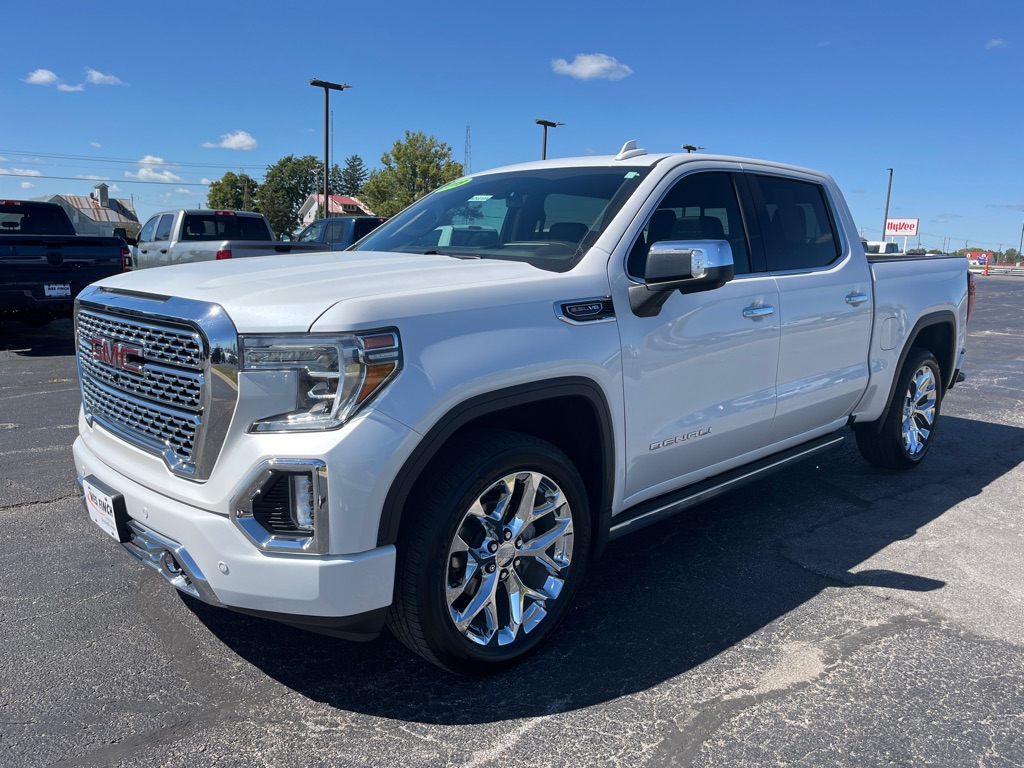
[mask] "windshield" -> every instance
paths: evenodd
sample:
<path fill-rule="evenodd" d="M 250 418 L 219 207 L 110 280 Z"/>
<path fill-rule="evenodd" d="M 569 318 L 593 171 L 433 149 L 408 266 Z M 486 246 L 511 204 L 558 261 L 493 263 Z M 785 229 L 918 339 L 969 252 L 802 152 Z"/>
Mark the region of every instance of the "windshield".
<path fill-rule="evenodd" d="M 296 242 L 316 242 L 321 240 L 322 231 L 326 225 L 327 221 L 316 221 L 304 229 L 296 238 Z"/>
<path fill-rule="evenodd" d="M 575 167 L 525 170 L 463 178 L 446 185 L 404 210 L 358 243 L 352 251 L 391 251 L 524 261 L 545 269 L 562 272 L 572 268 L 597 238 L 650 169 L 643 167 Z"/>

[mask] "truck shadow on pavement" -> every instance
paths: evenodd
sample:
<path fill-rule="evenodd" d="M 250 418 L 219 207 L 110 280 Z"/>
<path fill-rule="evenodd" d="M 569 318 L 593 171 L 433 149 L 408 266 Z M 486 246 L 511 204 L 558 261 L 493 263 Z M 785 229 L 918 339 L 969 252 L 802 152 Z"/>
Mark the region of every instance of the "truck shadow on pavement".
<path fill-rule="evenodd" d="M 62 318 L 40 327 L 33 327 L 14 320 L 0 321 L 0 352 L 7 352 L 30 357 L 54 357 L 75 354 L 73 321 L 69 318 Z"/>
<path fill-rule="evenodd" d="M 856 572 L 857 566 L 892 543 L 907 538 L 1024 461 L 1024 429 L 945 416 L 928 460 L 913 472 L 893 473 L 875 469 L 859 458 L 851 432 L 844 447 L 612 544 L 603 557 L 593 562 L 573 610 L 540 652 L 511 671 L 482 679 L 451 676 L 414 656 L 388 635 L 367 644 L 347 643 L 211 607 L 183 597 L 205 626 L 230 648 L 272 678 L 300 694 L 338 708 L 390 719 L 437 724 L 472 724 L 546 715 L 592 706 L 650 688 L 694 669 L 831 587 L 877 587 L 916 591 L 941 589 L 945 583 L 916 574 L 874 570 Z M 991 458 L 983 462 L 971 460 L 980 454 Z"/>

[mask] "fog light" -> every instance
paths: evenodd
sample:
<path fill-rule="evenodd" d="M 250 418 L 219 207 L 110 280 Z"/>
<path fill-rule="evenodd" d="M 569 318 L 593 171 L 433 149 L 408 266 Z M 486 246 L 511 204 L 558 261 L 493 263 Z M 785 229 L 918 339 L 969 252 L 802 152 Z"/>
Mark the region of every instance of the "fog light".
<path fill-rule="evenodd" d="M 291 499 L 292 517 L 297 527 L 301 529 L 312 530 L 314 526 L 314 495 L 311 474 L 292 475 L 292 488 Z"/>
<path fill-rule="evenodd" d="M 325 554 L 328 544 L 327 466 L 319 460 L 278 459 L 266 462 L 255 471 L 232 501 L 232 518 L 251 541 L 264 550 L 316 554 Z"/>

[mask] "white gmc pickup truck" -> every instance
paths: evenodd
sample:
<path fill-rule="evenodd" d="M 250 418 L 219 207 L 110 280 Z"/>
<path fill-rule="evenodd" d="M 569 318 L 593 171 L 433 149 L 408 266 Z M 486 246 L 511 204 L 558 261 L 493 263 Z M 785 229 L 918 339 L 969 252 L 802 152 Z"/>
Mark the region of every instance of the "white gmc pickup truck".
<path fill-rule="evenodd" d="M 827 174 L 768 162 L 695 154 L 648 154 L 630 141 L 618 155 L 531 163 L 463 177 L 422 199 L 366 237 L 353 251 L 178 266 L 105 278 L 78 296 L 75 321 L 83 409 L 73 455 L 87 510 L 103 531 L 181 590 L 204 602 L 351 639 L 374 638 L 386 624 L 412 651 L 462 674 L 499 669 L 533 651 L 564 617 L 588 565 L 608 541 L 840 443 L 850 425 L 865 458 L 882 468 L 907 469 L 920 463 L 933 441 L 943 395 L 961 376 L 972 290 L 963 258 L 867 258 L 842 194 Z M 439 244 L 454 227 L 466 235 Z"/>

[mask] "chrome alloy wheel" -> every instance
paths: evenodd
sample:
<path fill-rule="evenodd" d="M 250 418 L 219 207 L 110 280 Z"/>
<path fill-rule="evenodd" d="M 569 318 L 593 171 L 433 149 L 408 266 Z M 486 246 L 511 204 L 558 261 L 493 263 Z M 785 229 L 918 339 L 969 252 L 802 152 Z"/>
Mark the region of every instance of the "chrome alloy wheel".
<path fill-rule="evenodd" d="M 559 486 L 549 477 L 539 472 L 519 471 L 505 475 L 483 491 L 464 514 L 449 548 L 447 563 L 445 598 L 451 620 L 460 634 L 477 645 L 507 645 L 534 629 L 545 619 L 562 590 L 572 564 L 574 529 L 571 510 Z"/>
<path fill-rule="evenodd" d="M 923 452 L 933 431 L 937 408 L 937 384 L 935 374 L 931 366 L 922 364 L 917 370 L 911 380 L 904 398 L 902 422 L 902 435 L 903 447 L 908 456 L 914 457 Z"/>

